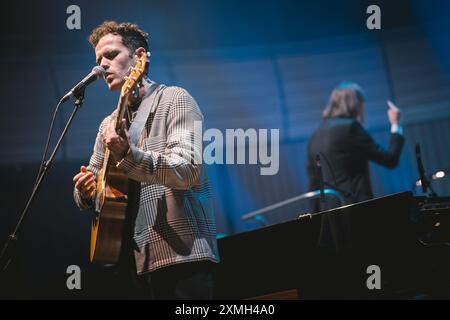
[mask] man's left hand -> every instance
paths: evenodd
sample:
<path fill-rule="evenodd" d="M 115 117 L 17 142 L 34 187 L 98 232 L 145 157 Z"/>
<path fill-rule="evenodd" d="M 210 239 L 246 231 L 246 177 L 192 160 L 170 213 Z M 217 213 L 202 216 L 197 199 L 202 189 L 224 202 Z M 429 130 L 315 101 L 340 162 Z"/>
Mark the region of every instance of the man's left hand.
<path fill-rule="evenodd" d="M 102 134 L 102 140 L 105 145 L 110 151 L 117 161 L 125 157 L 128 152 L 129 148 L 129 136 L 128 131 L 126 127 L 126 120 L 122 119 L 120 130 L 116 131 L 115 126 L 115 121 L 111 120 L 105 128 Z"/>

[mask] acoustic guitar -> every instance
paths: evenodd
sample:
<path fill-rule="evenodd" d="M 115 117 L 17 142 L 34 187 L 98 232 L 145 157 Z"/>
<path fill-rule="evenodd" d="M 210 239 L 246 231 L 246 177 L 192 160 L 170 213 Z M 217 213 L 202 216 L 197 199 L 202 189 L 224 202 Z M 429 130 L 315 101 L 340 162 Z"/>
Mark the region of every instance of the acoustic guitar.
<path fill-rule="evenodd" d="M 114 160 L 110 159 L 110 153 L 108 148 L 106 148 L 104 158 L 103 165 L 97 176 L 97 191 L 95 199 L 95 217 L 92 224 L 91 231 L 90 261 L 94 263 L 109 264 L 117 264 L 119 257 L 121 248 L 126 211 L 128 203 L 128 177 L 119 169 L 115 165 Z M 132 94 L 137 92 L 137 84 L 141 81 L 148 63 L 148 54 L 143 53 L 138 57 L 135 65 L 130 71 L 129 75 L 125 78 L 125 82 L 122 87 L 116 111 L 115 126 L 117 131 L 121 126 L 121 122 L 124 117 L 128 103 L 129 98 Z"/>

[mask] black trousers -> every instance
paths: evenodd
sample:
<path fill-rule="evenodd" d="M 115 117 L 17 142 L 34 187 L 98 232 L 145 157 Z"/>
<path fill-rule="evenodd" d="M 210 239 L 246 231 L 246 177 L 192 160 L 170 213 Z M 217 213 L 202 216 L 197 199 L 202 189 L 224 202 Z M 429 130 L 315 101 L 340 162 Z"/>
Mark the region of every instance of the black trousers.
<path fill-rule="evenodd" d="M 215 269 L 216 263 L 207 260 L 179 263 L 137 276 L 133 250 L 134 246 L 134 242 L 130 236 L 123 241 L 118 271 L 119 277 L 120 296 L 135 299 L 181 300 L 214 299 L 214 287 Z M 132 229 L 133 214 L 130 214 L 126 217 L 131 220 L 125 222 L 126 228 L 125 234 L 132 235 Z"/>
<path fill-rule="evenodd" d="M 160 300 L 160 299 L 169 300 L 195 300 L 214 299 L 214 293 L 215 263 L 208 261 L 193 262 L 180 263 L 138 276 L 141 288 L 141 295 L 145 298 Z"/>

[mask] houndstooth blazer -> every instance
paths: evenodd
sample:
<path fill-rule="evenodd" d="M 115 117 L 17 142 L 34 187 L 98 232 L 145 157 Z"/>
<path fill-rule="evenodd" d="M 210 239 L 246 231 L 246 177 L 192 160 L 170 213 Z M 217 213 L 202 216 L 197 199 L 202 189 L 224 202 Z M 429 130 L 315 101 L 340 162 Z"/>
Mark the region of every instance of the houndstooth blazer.
<path fill-rule="evenodd" d="M 137 271 L 140 274 L 177 263 L 204 260 L 219 261 L 219 257 L 216 238 L 216 228 L 210 189 L 205 167 L 192 161 L 194 154 L 203 152 L 194 143 L 194 121 L 203 121 L 203 116 L 195 100 L 185 89 L 172 86 L 159 90 L 155 90 L 153 94 L 160 94 L 150 112 L 138 146 L 131 145 L 129 153 L 117 164 L 138 187 L 134 198 L 136 203 L 130 203 L 133 195 L 129 194 L 129 205 L 135 206 L 137 212 L 134 227 L 134 253 Z M 100 126 L 88 168 L 96 177 L 103 163 L 105 147 L 99 135 L 114 113 L 104 119 Z M 74 200 L 81 210 L 92 207 L 91 203 L 86 203 L 80 195 L 78 190 L 74 189 Z"/>

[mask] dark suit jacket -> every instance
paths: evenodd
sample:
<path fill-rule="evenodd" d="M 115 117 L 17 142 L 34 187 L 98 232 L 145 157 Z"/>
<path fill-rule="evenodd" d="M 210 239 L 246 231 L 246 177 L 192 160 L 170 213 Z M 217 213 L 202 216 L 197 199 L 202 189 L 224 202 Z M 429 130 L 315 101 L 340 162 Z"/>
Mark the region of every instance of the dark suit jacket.
<path fill-rule="evenodd" d="M 319 178 L 315 163 L 315 157 L 320 151 L 325 157 L 321 158 L 322 173 L 325 181 L 353 195 L 353 199 L 347 196 L 347 203 L 357 202 L 369 199 L 373 197 L 369 172 L 369 160 L 373 161 L 386 167 L 393 168 L 397 166 L 402 148 L 404 143 L 404 137 L 399 134 L 391 134 L 390 139 L 389 147 L 386 151 L 374 141 L 368 133 L 357 120 L 346 118 L 332 118 L 324 121 L 323 123 L 313 135 L 309 142 L 308 149 L 308 165 L 307 169 L 309 178 L 309 190 L 317 190 L 319 187 Z"/>
<path fill-rule="evenodd" d="M 384 166 L 392 168 L 397 166 L 404 141 L 403 135 L 391 134 L 389 148 L 385 150 L 375 142 L 357 120 L 346 118 L 333 118 L 324 121 L 309 141 L 308 150 L 308 164 L 309 186 L 310 190 L 319 190 L 319 176 L 315 161 L 315 156 L 320 153 L 323 178 L 325 182 L 346 193 L 346 204 L 367 200 L 373 197 L 369 172 L 369 160 Z M 352 237 L 352 230 L 359 228 L 349 215 L 343 215 L 323 214 L 321 218 L 320 234 L 318 241 L 318 245 L 323 248 L 331 248 L 339 252 L 343 250 L 350 250 L 359 242 Z M 337 207 L 337 203 L 328 198 L 324 202 L 314 201 L 312 205 L 315 212 L 322 211 Z"/>
<path fill-rule="evenodd" d="M 369 171 L 369 160 L 387 167 L 393 168 L 397 166 L 404 141 L 403 135 L 391 134 L 388 150 L 386 150 L 379 146 L 357 120 L 345 118 L 333 118 L 324 121 L 318 130 L 313 134 L 308 146 L 308 164 L 309 190 L 319 190 L 319 177 L 315 159 L 317 154 L 321 153 L 321 161 L 322 173 L 324 181 L 344 193 L 346 204 L 367 200 L 373 197 Z M 358 229 L 357 221 L 352 221 L 349 215 L 343 215 L 323 214 L 321 218 L 320 234 L 317 245 L 322 248 L 330 248 L 339 252 L 343 250 L 352 250 L 358 242 L 353 235 L 353 230 Z M 318 212 L 337 207 L 337 203 L 328 198 L 323 202 L 316 201 L 312 203 L 314 211 Z"/>

